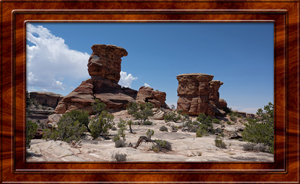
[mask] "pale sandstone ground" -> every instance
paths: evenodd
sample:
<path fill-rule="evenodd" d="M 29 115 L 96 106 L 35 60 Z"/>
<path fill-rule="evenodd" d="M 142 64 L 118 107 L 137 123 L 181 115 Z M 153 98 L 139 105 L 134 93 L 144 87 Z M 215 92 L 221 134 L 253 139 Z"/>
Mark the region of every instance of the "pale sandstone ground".
<path fill-rule="evenodd" d="M 140 136 L 146 136 L 146 132 L 149 128 L 155 131 L 155 132 L 151 139 L 162 139 L 170 142 L 172 146 L 172 151 L 155 153 L 152 149 L 151 151 L 152 143 L 143 143 L 136 149 L 129 147 L 116 148 L 115 143 L 111 140 L 104 140 L 100 138 L 92 141 L 90 136 L 86 136 L 82 141 L 78 148 L 71 147 L 70 144 L 60 141 L 47 141 L 39 139 L 33 139 L 31 142 L 31 148 L 27 150 L 31 156 L 27 158 L 27 161 L 32 162 L 60 162 L 64 161 L 69 162 L 84 162 L 88 161 L 105 162 L 115 161 L 111 156 L 116 153 L 120 153 L 127 154 L 127 162 L 155 162 L 159 161 L 166 162 L 273 162 L 274 158 L 273 154 L 262 152 L 257 152 L 243 151 L 243 146 L 246 142 L 232 139 L 224 138 L 227 148 L 223 149 L 216 147 L 214 141 L 216 136 L 212 135 L 201 137 L 196 137 L 196 132 L 182 132 L 180 129 L 176 132 L 171 132 L 171 127 L 166 125 L 166 123 L 162 120 L 151 120 L 154 125 L 133 125 L 132 128 L 136 134 L 129 133 L 129 129 L 125 131 L 126 133 L 126 144 L 131 142 L 134 146 Z M 116 124 L 119 120 L 119 116 L 124 119 L 129 118 L 126 112 L 122 111 L 114 114 Z M 162 132 L 158 129 L 165 124 L 169 131 L 167 132 Z M 235 129 L 233 125 L 226 125 L 226 130 L 230 131 Z M 110 134 L 113 135 L 117 134 L 117 131 L 110 130 Z M 181 125 L 181 123 L 174 123 L 177 127 Z M 214 124 L 214 126 L 222 126 Z"/>

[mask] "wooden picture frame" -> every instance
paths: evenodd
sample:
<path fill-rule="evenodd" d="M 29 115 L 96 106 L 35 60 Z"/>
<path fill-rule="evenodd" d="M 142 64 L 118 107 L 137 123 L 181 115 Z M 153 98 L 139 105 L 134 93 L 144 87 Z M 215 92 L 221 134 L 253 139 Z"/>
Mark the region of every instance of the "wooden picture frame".
<path fill-rule="evenodd" d="M 72 1 L 8 0 L 2 0 L 1 5 L 1 142 L 1 183 L 8 183 L 156 183 L 299 183 L 299 33 L 299 0 L 281 1 L 267 1 L 263 0 L 257 1 L 203 1 L 199 0 L 193 1 L 180 0 L 176 1 L 113 1 L 88 1 L 82 0 Z M 274 22 L 274 78 L 275 140 L 275 161 L 271 163 L 253 162 L 246 162 L 225 163 L 221 162 L 203 163 L 168 162 L 152 163 L 139 162 L 131 163 L 92 163 L 88 162 L 40 163 L 25 163 L 25 119 L 26 110 L 25 106 L 26 76 L 26 22 Z"/>

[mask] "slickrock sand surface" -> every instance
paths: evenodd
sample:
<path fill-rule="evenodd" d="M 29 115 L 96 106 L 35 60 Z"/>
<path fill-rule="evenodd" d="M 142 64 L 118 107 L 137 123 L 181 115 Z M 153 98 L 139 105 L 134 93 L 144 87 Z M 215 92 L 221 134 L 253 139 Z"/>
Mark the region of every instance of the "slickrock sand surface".
<path fill-rule="evenodd" d="M 223 149 L 216 147 L 214 141 L 216 136 L 212 135 L 200 137 L 196 137 L 196 132 L 184 132 L 180 129 L 176 132 L 171 132 L 171 127 L 165 125 L 168 124 L 161 120 L 151 120 L 154 125 L 132 125 L 133 132 L 136 132 L 136 134 L 129 133 L 129 129 L 125 130 L 126 136 L 126 143 L 129 144 L 131 142 L 134 146 L 140 136 L 146 136 L 146 132 L 149 128 L 155 131 L 155 132 L 151 139 L 162 139 L 170 142 L 172 147 L 172 151 L 157 153 L 151 150 L 152 146 L 152 143 L 143 143 L 136 149 L 129 147 L 124 147 L 116 148 L 114 143 L 111 139 L 109 140 L 98 139 L 94 140 L 88 135 L 83 139 L 79 147 L 75 148 L 65 142 L 59 141 L 35 139 L 31 140 L 31 148 L 27 150 L 30 156 L 27 159 L 28 162 L 97 162 L 111 162 L 115 160 L 110 156 L 116 153 L 120 153 L 127 154 L 126 162 L 273 162 L 274 158 L 273 154 L 262 152 L 257 152 L 243 151 L 243 146 L 246 142 L 232 139 L 224 138 L 227 148 Z M 162 132 L 158 129 L 164 125 L 169 129 L 168 132 Z M 111 137 L 117 134 L 117 131 L 110 130 Z M 115 118 L 115 122 L 118 123 L 118 118 Z M 180 123 L 176 123 L 175 126 L 180 126 Z M 226 125 L 229 130 L 231 125 Z"/>

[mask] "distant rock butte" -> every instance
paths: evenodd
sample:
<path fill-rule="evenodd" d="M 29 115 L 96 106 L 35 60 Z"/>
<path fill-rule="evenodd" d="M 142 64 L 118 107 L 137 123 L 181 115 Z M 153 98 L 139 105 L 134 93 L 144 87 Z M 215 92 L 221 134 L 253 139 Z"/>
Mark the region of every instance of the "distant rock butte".
<path fill-rule="evenodd" d="M 189 115 L 198 115 L 202 113 L 213 116 L 226 116 L 225 112 L 220 109 L 227 105 L 225 100 L 221 99 L 221 103 L 220 104 L 219 93 L 218 91 L 223 82 L 219 81 L 212 81 L 214 76 L 206 74 L 200 73 L 192 73 L 188 74 L 182 74 L 177 76 L 177 80 L 179 81 L 178 88 L 177 90 L 179 98 L 177 102 L 177 110 L 183 110 L 183 113 L 187 113 Z"/>
<path fill-rule="evenodd" d="M 55 110 L 55 113 L 60 114 L 74 110 L 81 110 L 81 109 L 89 111 L 90 115 L 92 112 L 92 108 L 91 103 L 95 102 L 95 98 L 99 99 L 99 100 L 107 105 L 106 109 L 111 109 L 116 110 L 125 109 L 128 103 L 135 102 L 138 92 L 132 89 L 124 87 L 121 87 L 118 83 L 120 79 L 121 65 L 121 57 L 128 55 L 127 51 L 123 48 L 116 46 L 112 45 L 96 44 L 91 47 L 93 51 L 88 61 L 88 72 L 91 78 L 84 81 L 74 90 L 60 101 Z M 156 92 L 152 92 L 155 98 L 149 100 L 149 102 L 153 103 L 155 107 L 160 107 L 164 105 L 165 98 L 166 97 Z"/>
<path fill-rule="evenodd" d="M 29 98 L 34 99 L 40 104 L 43 105 L 55 108 L 57 105 L 59 101 L 63 99 L 63 96 L 52 92 L 30 92 L 29 94 Z"/>

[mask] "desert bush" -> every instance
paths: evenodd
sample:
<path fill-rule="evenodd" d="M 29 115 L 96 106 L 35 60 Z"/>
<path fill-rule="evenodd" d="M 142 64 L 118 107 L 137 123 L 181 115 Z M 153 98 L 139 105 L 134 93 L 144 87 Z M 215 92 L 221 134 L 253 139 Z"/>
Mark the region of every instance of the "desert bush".
<path fill-rule="evenodd" d="M 94 113 L 99 114 L 103 111 L 105 110 L 106 106 L 106 104 L 102 102 L 101 103 L 99 99 L 95 99 L 95 102 L 90 104 L 92 105 L 92 108 Z"/>
<path fill-rule="evenodd" d="M 122 147 L 126 147 L 126 145 L 124 141 L 119 139 L 120 140 L 115 141 L 115 147 L 117 148 Z"/>
<path fill-rule="evenodd" d="M 223 112 L 224 110 L 226 114 L 229 114 L 233 112 L 231 108 L 225 107 L 223 107 Z"/>
<path fill-rule="evenodd" d="M 176 123 L 183 118 L 180 114 L 177 113 L 172 111 L 172 112 L 165 114 L 164 118 L 165 122 L 168 122 L 172 121 Z"/>
<path fill-rule="evenodd" d="M 114 154 L 111 156 L 115 161 L 120 162 L 126 161 L 126 158 L 127 154 L 117 153 L 115 154 Z"/>
<path fill-rule="evenodd" d="M 216 136 L 215 142 L 215 146 L 218 147 L 226 149 L 227 145 L 226 147 L 225 141 L 224 143 L 222 139 L 220 136 Z"/>
<path fill-rule="evenodd" d="M 205 114 L 201 113 L 200 113 L 197 118 L 196 120 L 200 122 L 201 122 L 207 118 L 207 116 Z"/>
<path fill-rule="evenodd" d="M 253 151 L 254 150 L 254 146 L 257 144 L 252 143 L 248 143 L 243 145 L 243 150 L 246 151 Z"/>
<path fill-rule="evenodd" d="M 130 133 L 134 133 L 132 131 L 132 127 L 131 127 L 133 124 L 132 120 L 128 120 L 130 121 L 127 121 L 128 126 L 129 124 Z"/>
<path fill-rule="evenodd" d="M 199 128 L 196 133 L 196 137 L 201 137 L 205 135 L 207 135 L 208 132 L 207 131 L 205 126 L 201 124 Z"/>
<path fill-rule="evenodd" d="M 245 141 L 253 143 L 260 143 L 267 147 L 269 152 L 274 153 L 274 112 L 273 105 L 274 104 L 270 103 L 264 107 L 265 112 L 261 109 L 258 110 L 257 113 L 261 118 L 248 119 L 248 123 L 245 124 L 245 128 L 243 132 L 242 131 L 242 136 L 244 140 Z"/>
<path fill-rule="evenodd" d="M 160 140 L 156 139 L 155 142 L 159 145 L 154 145 L 152 146 L 152 150 L 156 152 L 167 150 L 172 150 L 171 143 L 167 141 L 163 140 Z"/>
<path fill-rule="evenodd" d="M 139 104 L 139 107 L 138 111 L 137 111 L 133 113 L 133 117 L 136 119 L 141 120 L 141 124 L 145 124 L 144 123 L 148 118 L 149 116 L 153 116 L 153 110 L 152 112 L 153 104 L 148 102 L 144 104 Z"/>
<path fill-rule="evenodd" d="M 167 127 L 163 126 L 161 126 L 159 130 L 161 131 L 165 131 L 168 132 L 168 131 Z"/>
<path fill-rule="evenodd" d="M 227 121 L 227 124 L 231 125 L 233 124 L 229 121 Z"/>
<path fill-rule="evenodd" d="M 118 134 L 116 135 L 112 138 L 112 141 L 115 142 L 119 140 L 120 140 L 120 136 Z"/>
<path fill-rule="evenodd" d="M 195 125 L 199 125 L 200 123 L 196 121 L 193 121 L 192 124 Z"/>
<path fill-rule="evenodd" d="M 236 117 L 232 115 L 231 117 L 230 115 L 230 120 L 236 122 L 237 120 L 237 118 Z"/>
<path fill-rule="evenodd" d="M 119 130 L 118 131 L 118 135 L 122 137 L 124 142 L 125 140 L 125 135 L 124 131 L 126 130 L 126 125 L 127 125 L 126 121 L 121 118 L 119 119 L 120 121 L 118 124 Z"/>
<path fill-rule="evenodd" d="M 154 130 L 147 129 L 149 130 L 146 132 L 147 137 L 151 139 L 151 136 L 154 135 Z"/>
<path fill-rule="evenodd" d="M 132 115 L 139 110 L 139 108 L 138 104 L 134 102 L 135 103 L 129 103 L 126 108 L 129 115 L 130 114 Z"/>
<path fill-rule="evenodd" d="M 42 139 L 46 140 L 47 142 L 48 138 L 49 140 L 52 134 L 50 129 L 43 129 L 43 135 Z"/>
<path fill-rule="evenodd" d="M 116 131 L 117 129 L 114 125 L 111 129 L 111 130 Z"/>
<path fill-rule="evenodd" d="M 29 120 L 26 123 L 26 147 L 29 148 L 30 148 L 30 143 L 33 137 L 37 130 L 38 126 L 36 123 Z"/>
<path fill-rule="evenodd" d="M 96 120 L 94 119 L 91 120 L 90 126 L 89 126 L 91 131 L 91 135 L 93 138 L 94 139 L 99 138 L 97 137 L 102 136 L 107 137 L 109 129 L 111 129 L 114 124 L 113 120 L 114 116 L 106 111 L 102 111 L 101 113 Z"/>
<path fill-rule="evenodd" d="M 154 123 L 150 121 L 146 121 L 141 124 L 143 125 L 152 125 Z"/>
<path fill-rule="evenodd" d="M 220 121 L 217 119 L 213 119 L 213 121 L 212 119 L 213 123 L 218 124 L 220 124 Z"/>
<path fill-rule="evenodd" d="M 88 117 L 88 112 L 86 111 L 81 111 L 73 110 L 75 111 L 68 112 L 66 113 L 62 116 L 57 124 L 57 128 L 52 130 L 52 132 L 51 132 L 46 129 L 42 132 L 44 133 L 45 131 L 45 136 L 43 133 L 43 137 L 47 140 L 48 139 L 57 140 L 61 140 L 69 143 L 73 141 L 78 142 L 81 138 L 82 134 L 88 130 L 87 128 L 89 122 Z"/>

